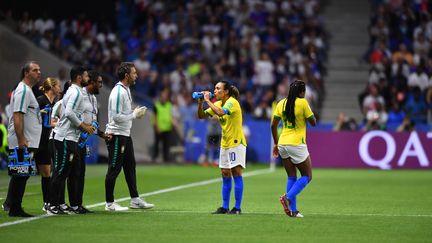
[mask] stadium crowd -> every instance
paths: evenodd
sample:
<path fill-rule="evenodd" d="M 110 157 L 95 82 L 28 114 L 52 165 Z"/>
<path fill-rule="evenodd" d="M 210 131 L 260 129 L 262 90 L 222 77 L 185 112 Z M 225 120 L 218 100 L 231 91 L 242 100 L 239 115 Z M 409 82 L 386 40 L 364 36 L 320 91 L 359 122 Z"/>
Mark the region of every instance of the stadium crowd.
<path fill-rule="evenodd" d="M 375 0 L 372 7 L 373 11 L 370 20 L 369 32 L 370 40 L 369 49 L 364 57 L 370 65 L 369 80 L 366 88 L 359 96 L 360 105 L 366 121 L 365 130 L 376 129 L 395 129 L 399 131 L 409 131 L 419 126 L 431 123 L 432 95 L 432 22 L 431 13 L 432 7 L 428 1 L 409 1 L 399 0 L 385 1 Z"/>
<path fill-rule="evenodd" d="M 326 36 L 320 12 L 320 3 L 315 0 L 297 1 L 293 0 L 285 1 L 276 0 L 268 1 L 228 1 L 206 0 L 178 1 L 134 1 L 122 0 L 117 2 L 116 13 L 116 26 L 96 22 L 82 14 L 74 19 L 55 20 L 46 15 L 33 19 L 27 11 L 19 19 L 18 30 L 39 46 L 54 53 L 63 59 L 75 64 L 81 64 L 104 73 L 111 84 L 116 82 L 114 74 L 121 60 L 134 62 L 140 75 L 133 93 L 139 102 L 152 106 L 162 90 L 169 89 L 171 94 L 171 101 L 178 110 L 186 110 L 191 103 L 189 97 L 192 91 L 198 91 L 212 88 L 214 80 L 226 79 L 238 86 L 242 95 L 241 102 L 247 116 L 259 119 L 270 119 L 273 101 L 287 96 L 286 86 L 296 79 L 303 79 L 307 84 L 307 98 L 318 116 L 324 93 L 323 80 L 326 71 L 323 63 L 326 57 Z"/>

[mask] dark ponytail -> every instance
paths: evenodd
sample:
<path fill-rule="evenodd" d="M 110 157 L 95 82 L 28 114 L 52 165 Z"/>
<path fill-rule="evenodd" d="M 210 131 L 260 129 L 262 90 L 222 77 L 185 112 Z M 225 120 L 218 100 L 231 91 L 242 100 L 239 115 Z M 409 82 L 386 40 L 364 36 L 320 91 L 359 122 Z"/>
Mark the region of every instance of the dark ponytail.
<path fill-rule="evenodd" d="M 295 126 L 295 101 L 298 96 L 299 98 L 299 94 L 305 91 L 305 84 L 304 82 L 300 80 L 295 80 L 290 86 L 289 93 L 287 99 L 287 101 L 285 107 L 285 115 L 287 119 L 292 125 L 294 128 Z"/>
<path fill-rule="evenodd" d="M 234 98 L 239 101 L 240 97 L 240 93 L 238 89 L 228 81 L 225 80 L 219 81 L 224 84 L 224 89 L 227 90 L 228 90 L 228 95 Z"/>

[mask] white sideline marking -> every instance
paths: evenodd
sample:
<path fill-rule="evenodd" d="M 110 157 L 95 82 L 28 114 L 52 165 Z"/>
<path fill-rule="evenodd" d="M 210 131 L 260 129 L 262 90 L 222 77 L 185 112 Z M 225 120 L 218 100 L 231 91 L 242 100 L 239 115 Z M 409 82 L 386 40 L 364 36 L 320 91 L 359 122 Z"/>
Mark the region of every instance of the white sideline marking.
<path fill-rule="evenodd" d="M 351 217 L 355 216 L 362 217 L 424 217 L 429 218 L 427 217 L 432 217 L 432 213 L 431 215 L 418 214 L 418 215 L 409 214 L 411 215 L 386 214 L 363 214 L 357 213 L 353 214 L 333 213 L 334 214 L 326 213 L 311 213 L 304 214 L 309 218 L 310 215 L 323 216 L 344 216 Z M 211 211 L 199 211 L 177 210 L 151 210 L 131 209 L 131 210 L 115 212 L 118 213 L 146 213 L 167 214 L 211 214 Z M 243 215 L 267 215 L 289 217 L 281 210 L 280 212 L 274 212 L 250 211 L 242 212 Z"/>
<path fill-rule="evenodd" d="M 146 193 L 138 195 L 141 197 L 149 196 L 180 190 L 200 186 L 206 185 L 222 181 L 220 177 L 215 179 L 213 179 L 192 183 L 186 184 L 169 188 L 164 189 Z M 7 222 L 0 224 L 0 228 L 9 226 L 28 222 L 55 215 L 42 214 L 44 215 L 39 215 L 34 217 L 22 219 L 10 222 Z M 270 169 L 263 169 L 244 173 L 242 177 L 248 177 L 274 172 L 274 170 Z M 85 206 L 88 208 L 93 208 L 106 205 L 104 201 L 100 203 L 93 204 Z M 120 202 L 130 200 L 130 197 L 126 197 L 115 200 L 116 202 Z"/>

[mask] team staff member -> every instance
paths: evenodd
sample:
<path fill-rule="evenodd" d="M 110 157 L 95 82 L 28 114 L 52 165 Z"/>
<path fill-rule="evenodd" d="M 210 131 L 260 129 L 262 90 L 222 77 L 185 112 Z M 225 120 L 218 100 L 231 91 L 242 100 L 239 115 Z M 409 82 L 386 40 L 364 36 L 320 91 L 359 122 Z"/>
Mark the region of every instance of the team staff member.
<path fill-rule="evenodd" d="M 288 97 L 278 102 L 275 110 L 271 127 L 274 144 L 273 151 L 273 156 L 281 156 L 288 178 L 286 189 L 286 193 L 279 198 L 286 214 L 291 217 L 303 217 L 296 208 L 296 197 L 306 186 L 312 180 L 312 170 L 311 161 L 306 143 L 306 120 L 314 127 L 316 124 L 316 120 L 305 97 L 305 82 L 298 80 L 290 85 Z M 278 137 L 277 129 L 278 125 L 281 120 L 283 124 L 282 133 Z M 301 178 L 297 180 L 296 167 L 300 172 Z"/>
<path fill-rule="evenodd" d="M 49 214 L 65 214 L 65 212 L 60 208 L 62 192 L 61 187 L 64 186 L 65 180 L 70 176 L 72 162 L 77 154 L 77 144 L 81 130 L 92 134 L 95 130 L 90 124 L 86 123 L 81 120 L 84 108 L 83 92 L 82 87 L 87 85 L 88 79 L 88 72 L 82 67 L 77 66 L 72 68 L 70 72 L 71 80 L 71 85 L 63 98 L 60 120 L 54 130 L 54 154 L 53 163 L 54 165 L 51 182 L 52 186 L 51 197 L 51 205 L 48 211 Z M 73 192 L 69 192 L 69 196 L 74 195 Z"/>
<path fill-rule="evenodd" d="M 33 61 L 29 61 L 23 67 L 21 73 L 22 80 L 15 89 L 11 97 L 10 104 L 12 114 L 9 119 L 8 132 L 8 141 L 10 152 L 17 146 L 21 149 L 27 147 L 31 157 L 38 148 L 42 130 L 40 112 L 38 103 L 32 91 L 32 87 L 39 82 L 41 75 L 40 65 Z M 9 216 L 16 217 L 33 217 L 24 211 L 21 205 L 27 180 L 28 180 L 29 176 L 11 176 L 8 191 L 8 197 L 6 200 L 9 204 Z"/>
<path fill-rule="evenodd" d="M 222 206 L 217 209 L 213 214 L 241 214 L 241 204 L 243 192 L 243 186 L 242 171 L 246 166 L 246 140 L 242 128 L 242 113 L 240 105 L 238 101 L 239 97 L 239 92 L 237 88 L 226 81 L 221 81 L 216 84 L 214 92 L 217 101 L 213 104 L 210 99 L 210 93 L 207 91 L 203 91 L 205 99 L 198 99 L 198 117 L 202 119 L 215 116 L 219 117 L 219 122 L 222 128 L 222 134 L 220 155 L 219 162 L 219 167 L 221 171 L 223 181 L 222 190 L 222 196 L 223 202 Z M 235 184 L 235 198 L 236 202 L 234 207 L 229 211 L 230 194 L 232 186 L 232 176 Z M 206 102 L 209 108 L 203 111 L 203 100 Z"/>
<path fill-rule="evenodd" d="M 128 62 L 122 62 L 118 70 L 118 77 L 120 81 L 114 87 L 109 97 L 108 108 L 108 123 L 106 128 L 106 132 L 112 138 L 107 143 L 109 158 L 108 169 L 105 180 L 106 202 L 105 210 L 110 211 L 124 211 L 129 208 L 123 207 L 114 202 L 114 190 L 116 179 L 122 168 L 124 172 L 129 191 L 131 197 L 130 208 L 143 208 L 145 209 L 154 207 L 154 205 L 146 202 L 139 197 L 136 184 L 136 165 L 132 140 L 130 136 L 130 132 L 132 125 L 132 120 L 143 117 L 147 107 L 138 107 L 132 110 L 132 99 L 129 87 L 134 84 L 137 77 L 137 72 L 133 64 Z"/>
<path fill-rule="evenodd" d="M 61 92 L 60 100 L 57 101 L 53 107 L 51 115 L 51 123 L 53 127 L 54 128 L 55 128 L 57 124 L 60 119 L 61 113 L 61 109 L 63 102 L 63 98 L 71 84 L 70 80 L 64 83 L 62 94 Z M 61 185 L 63 186 L 60 186 L 61 190 L 60 195 L 60 207 L 63 211 L 68 213 L 73 211 L 72 210 L 69 205 L 68 206 L 65 202 L 65 185 Z M 51 158 L 54 158 L 55 154 L 54 137 L 55 133 L 53 128 L 50 134 L 48 147 L 49 145 L 50 154 Z"/>
<path fill-rule="evenodd" d="M 71 208 L 74 213 L 80 214 L 91 213 L 91 211 L 86 208 L 82 205 L 83 201 L 83 197 L 85 180 L 85 173 L 86 167 L 85 160 L 87 153 L 87 143 L 85 146 L 81 147 L 78 146 L 78 156 L 76 156 L 71 169 L 71 174 L 68 180 L 68 191 L 70 191 L 71 202 Z M 95 95 L 99 94 L 99 89 L 102 88 L 102 78 L 97 71 L 89 71 L 88 74 L 89 78 L 88 85 L 83 88 L 83 95 L 84 109 L 82 117 L 84 122 L 90 124 L 93 122 L 97 122 L 98 107 L 97 100 Z M 105 133 L 101 132 L 99 129 L 98 134 L 102 138 L 106 139 Z"/>
<path fill-rule="evenodd" d="M 49 137 L 53 126 L 50 122 L 46 124 L 42 124 L 42 132 L 40 140 L 39 147 L 35 155 L 35 159 L 41 179 L 41 184 L 44 204 L 43 209 L 45 212 L 48 208 L 49 200 L 50 192 L 49 194 L 50 184 L 51 160 L 50 153 L 48 143 L 49 145 Z M 44 93 L 37 98 L 38 103 L 41 111 L 47 108 L 52 109 L 57 100 L 61 92 L 60 83 L 58 79 L 48 77 L 42 84 L 39 89 Z M 47 117 L 45 119 L 51 120 L 50 114 L 47 113 L 42 115 Z"/>

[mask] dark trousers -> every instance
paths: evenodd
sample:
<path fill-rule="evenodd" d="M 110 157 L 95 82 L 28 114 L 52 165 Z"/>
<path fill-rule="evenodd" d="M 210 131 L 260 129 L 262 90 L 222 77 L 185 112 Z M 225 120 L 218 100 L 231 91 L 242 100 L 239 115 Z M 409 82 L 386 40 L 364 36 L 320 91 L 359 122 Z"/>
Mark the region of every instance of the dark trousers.
<path fill-rule="evenodd" d="M 168 162 L 170 158 L 170 152 L 169 154 L 170 144 L 170 139 L 171 131 L 169 131 L 165 132 L 155 133 L 155 142 L 153 154 L 153 159 L 155 159 L 158 157 L 159 153 L 159 145 L 162 141 L 163 158 L 164 162 Z"/>
<path fill-rule="evenodd" d="M 11 212 L 21 209 L 21 207 L 23 196 L 25 191 L 26 183 L 29 177 L 30 176 L 11 176 L 9 184 L 7 196 L 5 204 L 9 204 Z M 28 152 L 31 154 L 35 153 L 37 149 L 33 148 L 28 148 Z M 10 153 L 13 151 L 11 150 L 8 152 Z"/>
<path fill-rule="evenodd" d="M 122 168 L 125 176 L 131 198 L 139 196 L 137 191 L 136 180 L 136 163 L 134 154 L 133 143 L 131 137 L 122 136 L 118 135 L 113 135 L 111 141 L 107 142 L 107 146 L 109 154 L 108 169 L 105 180 L 105 184 L 106 202 L 114 202 L 114 189 L 116 180 Z"/>
<path fill-rule="evenodd" d="M 64 200 L 64 192 L 62 196 L 62 192 L 64 191 L 65 181 L 67 177 L 68 179 L 72 167 L 74 162 L 74 158 L 77 154 L 77 143 L 75 142 L 66 140 L 60 141 L 55 140 L 54 143 L 55 149 L 53 161 L 53 170 L 51 178 L 51 205 L 56 206 L 60 205 Z"/>
<path fill-rule="evenodd" d="M 77 147 L 77 156 L 75 156 L 71 167 L 71 171 L 67 183 L 70 206 L 82 206 L 83 199 L 84 185 L 85 172 L 86 168 L 85 161 L 86 151 L 86 147 L 82 148 Z M 63 197 L 64 199 L 64 194 Z"/>
<path fill-rule="evenodd" d="M 52 159 L 51 170 L 51 174 L 53 173 L 54 167 L 54 161 L 56 149 L 55 151 L 55 139 L 50 139 L 48 145 L 50 153 Z M 59 201 L 60 199 L 59 204 L 64 204 L 65 202 L 65 182 L 62 182 L 64 183 L 60 186 Z M 50 192 L 49 200 L 51 200 L 51 194 Z M 52 188 L 52 183 L 50 183 L 50 188 Z M 52 182 L 52 179 L 51 180 Z"/>

